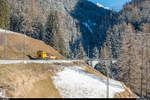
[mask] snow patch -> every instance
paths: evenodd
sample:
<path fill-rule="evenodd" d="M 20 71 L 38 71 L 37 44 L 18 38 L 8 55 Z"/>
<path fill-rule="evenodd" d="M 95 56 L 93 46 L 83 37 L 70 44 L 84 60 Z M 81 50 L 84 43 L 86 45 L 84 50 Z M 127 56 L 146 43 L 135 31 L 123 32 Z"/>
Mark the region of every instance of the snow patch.
<path fill-rule="evenodd" d="M 83 67 L 79 66 L 73 66 L 74 69 L 85 70 L 85 67 L 81 66 Z"/>
<path fill-rule="evenodd" d="M 4 96 L 3 95 L 1 90 L 0 93 L 0 97 Z"/>
<path fill-rule="evenodd" d="M 107 83 L 106 79 L 102 79 L 96 76 L 97 75 L 90 74 L 81 69 L 74 67 L 67 67 L 61 72 L 59 72 L 56 74 L 57 75 L 52 77 L 54 83 L 60 94 L 63 98 L 105 98 L 107 94 Z M 109 98 L 113 98 L 116 93 L 121 92 L 125 90 L 122 86 L 120 82 L 112 80 L 110 80 L 109 87 Z"/>
<path fill-rule="evenodd" d="M 20 35 L 22 34 L 18 33 L 12 31 L 1 29 L 0 30 L 0 34 L 3 34 L 1 33 L 6 34 L 4 33 L 9 34 L 13 34 Z"/>
<path fill-rule="evenodd" d="M 110 10 L 110 8 L 108 7 L 106 7 L 99 3 L 97 3 L 95 4 L 99 7 L 101 7 L 105 9 Z"/>
<path fill-rule="evenodd" d="M 93 3 L 99 7 L 101 7 L 105 9 L 110 10 L 110 8 L 108 7 L 106 7 L 96 1 L 92 0 L 87 0 Z"/>
<path fill-rule="evenodd" d="M 86 26 L 91 33 L 93 33 L 93 31 L 89 25 L 89 24 L 85 22 L 81 23 Z"/>
<path fill-rule="evenodd" d="M 88 23 L 91 25 L 95 26 L 96 24 L 94 21 L 92 24 L 91 20 L 88 20 Z"/>
<path fill-rule="evenodd" d="M 96 23 L 93 23 L 94 26 L 96 26 Z"/>

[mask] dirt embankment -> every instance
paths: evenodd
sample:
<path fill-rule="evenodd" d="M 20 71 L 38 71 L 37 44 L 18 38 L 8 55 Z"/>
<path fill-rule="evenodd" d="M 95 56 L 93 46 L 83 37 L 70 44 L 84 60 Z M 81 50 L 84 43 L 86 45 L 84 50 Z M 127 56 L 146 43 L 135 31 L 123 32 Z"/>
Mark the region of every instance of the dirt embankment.
<path fill-rule="evenodd" d="M 55 88 L 52 81 L 50 77 L 50 76 L 58 69 L 54 68 L 54 65 L 38 64 L 16 64 L 14 65 L 0 65 L 0 82 L 3 82 L 4 86 L 4 89 L 6 89 L 6 93 L 8 97 L 42 97 L 59 98 L 60 96 L 56 89 Z"/>
<path fill-rule="evenodd" d="M 25 58 L 24 57 L 24 35 L 20 34 L 19 35 L 15 34 L 7 34 L 7 41 L 6 39 L 7 43 L 6 41 L 7 49 L 6 47 L 7 51 L 6 49 L 7 58 L 5 58 L 5 59 L 29 59 L 29 57 L 27 55 L 29 55 L 33 57 L 36 57 L 36 54 L 38 50 L 41 50 L 46 52 L 49 53 L 49 54 L 57 57 L 57 59 L 64 59 L 66 58 L 61 55 L 61 54 L 51 47 L 43 42 L 43 41 L 31 38 L 27 36 L 26 39 L 26 44 L 25 42 L 26 46 L 25 45 L 26 49 L 26 54 Z M 0 59 L 4 59 L 4 34 L 0 34 Z"/>

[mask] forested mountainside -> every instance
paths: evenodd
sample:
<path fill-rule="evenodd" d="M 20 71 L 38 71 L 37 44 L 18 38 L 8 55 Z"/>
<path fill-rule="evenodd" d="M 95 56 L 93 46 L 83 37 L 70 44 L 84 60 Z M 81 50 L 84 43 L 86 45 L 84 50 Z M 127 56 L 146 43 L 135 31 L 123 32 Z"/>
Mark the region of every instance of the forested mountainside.
<path fill-rule="evenodd" d="M 103 8 L 96 5 L 92 3 L 87 0 L 34 0 L 11 0 L 10 2 L 9 0 L 10 12 L 10 30 L 12 31 L 24 33 L 34 38 L 42 40 L 56 49 L 62 54 L 70 58 L 84 58 L 88 57 L 93 58 L 93 57 L 98 58 L 101 47 L 102 47 L 107 35 L 106 34 L 107 29 L 116 22 L 117 17 L 117 13 L 114 12 Z"/>
<path fill-rule="evenodd" d="M 80 59 L 89 57 L 90 58 L 96 58 L 101 57 L 109 58 L 113 58 L 117 59 L 117 64 L 113 65 L 114 69 L 110 69 L 114 76 L 114 78 L 122 81 L 136 93 L 140 96 L 149 97 L 150 85 L 149 75 L 150 69 L 149 67 L 150 63 L 150 4 L 150 0 L 134 0 L 124 5 L 123 9 L 119 13 L 98 6 L 92 3 L 87 0 L 28 0 L 8 0 L 8 2 L 5 0 L 0 0 L 2 6 L 1 6 L 1 10 L 4 6 L 6 10 L 0 11 L 0 20 L 4 23 L 0 23 L 0 28 L 6 28 L 12 31 L 23 33 L 34 38 L 42 40 L 57 50 L 62 54 L 70 58 L 76 58 Z"/>
<path fill-rule="evenodd" d="M 134 92 L 141 96 L 146 97 L 150 97 L 150 79 L 149 81 L 150 73 L 150 66 L 149 68 L 150 62 L 150 1 L 148 0 L 132 0 L 131 2 L 127 3 L 119 14 L 118 20 L 119 20 L 118 24 L 114 25 L 112 28 L 107 31 L 108 32 L 107 43 L 106 43 L 109 49 L 109 53 L 111 53 L 111 56 L 118 59 L 118 63 L 115 66 L 118 73 L 117 74 L 117 79 L 121 80 L 127 84 Z"/>

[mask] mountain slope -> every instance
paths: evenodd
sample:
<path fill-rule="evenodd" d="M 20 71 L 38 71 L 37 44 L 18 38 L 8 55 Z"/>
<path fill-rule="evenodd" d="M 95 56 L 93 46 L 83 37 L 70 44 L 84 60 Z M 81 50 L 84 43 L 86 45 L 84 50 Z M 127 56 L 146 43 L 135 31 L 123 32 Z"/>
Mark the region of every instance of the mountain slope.
<path fill-rule="evenodd" d="M 148 0 L 132 0 L 132 1 L 126 4 L 120 13 L 119 17 L 119 23 L 109 30 L 108 31 L 107 44 L 112 54 L 110 55 L 118 59 L 118 63 L 115 66 L 118 72 L 117 79 L 118 79 L 124 82 L 128 86 L 130 86 L 131 90 L 138 94 L 139 96 L 149 98 L 150 96 L 150 91 L 149 93 L 150 87 L 150 83 L 149 76 L 150 78 L 149 70 L 150 72 L 149 64 L 149 60 L 150 46 L 149 48 L 150 40 L 150 16 L 149 18 L 150 12 L 150 1 Z"/>
<path fill-rule="evenodd" d="M 30 36 L 30 34 L 32 34 L 31 36 L 38 39 L 45 41 L 44 35 L 45 37 L 46 33 L 45 31 L 46 27 L 46 24 L 48 15 L 51 13 L 51 9 L 52 9 L 56 12 L 57 12 L 58 16 L 59 24 L 58 22 L 59 27 L 59 31 L 62 37 L 63 37 L 66 54 L 67 54 L 69 58 L 79 58 L 88 57 L 92 58 L 94 57 L 98 58 L 99 56 L 99 52 L 101 48 L 102 47 L 107 35 L 106 32 L 109 27 L 110 26 L 116 23 L 117 15 L 117 13 L 111 11 L 98 6 L 92 3 L 87 0 L 43 0 L 45 1 L 39 0 L 31 0 L 35 2 L 20 0 L 16 0 L 12 1 L 9 1 L 10 5 L 11 19 L 11 24 L 12 28 L 9 28 L 13 31 L 18 31 L 22 33 L 25 29 L 26 34 Z M 33 21 L 36 20 L 42 26 L 39 26 Z M 24 23 L 26 23 L 28 28 L 24 28 Z M 23 7 L 22 11 L 18 11 L 18 9 L 20 9 Z M 31 9 L 28 9 L 32 7 L 34 11 L 31 11 Z M 94 54 L 91 52 L 95 52 L 96 55 L 92 55 Z M 33 27 L 28 27 L 32 24 Z M 30 12 L 34 12 L 31 15 Z M 40 37 L 41 35 L 42 33 L 42 38 Z M 59 43 L 61 42 L 63 41 L 59 41 Z M 32 15 L 34 16 L 29 16 Z M 37 17 L 32 17 L 35 16 Z M 105 17 L 105 22 L 104 20 Z"/>
<path fill-rule="evenodd" d="M 84 68 L 77 68 L 73 67 L 69 66 L 71 67 L 66 68 L 61 72 L 57 73 L 56 76 L 52 77 L 52 78 L 54 81 L 54 83 L 59 91 L 59 92 L 63 98 L 68 98 L 66 97 L 73 98 L 105 98 L 107 94 L 107 81 L 98 77 L 95 75 L 87 73 Z M 112 80 L 110 80 L 109 87 L 109 97 L 112 98 L 114 97 L 116 93 L 119 93 L 125 91 L 125 90 L 119 82 Z"/>

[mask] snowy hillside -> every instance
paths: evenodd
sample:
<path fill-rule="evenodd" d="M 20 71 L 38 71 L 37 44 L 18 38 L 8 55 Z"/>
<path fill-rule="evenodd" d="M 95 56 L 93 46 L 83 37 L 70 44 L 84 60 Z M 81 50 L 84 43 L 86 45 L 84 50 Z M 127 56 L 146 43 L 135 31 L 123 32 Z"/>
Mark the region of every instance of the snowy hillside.
<path fill-rule="evenodd" d="M 66 67 L 62 72 L 58 72 L 55 77 L 54 75 L 52 78 L 56 87 L 58 90 L 60 94 L 63 98 L 106 98 L 107 88 L 107 83 L 106 79 L 100 78 L 97 76 L 93 74 L 88 74 L 90 73 L 85 72 L 84 68 L 76 67 Z M 121 92 L 125 91 L 125 90 L 122 86 L 120 82 L 112 80 L 110 80 L 109 91 L 110 96 L 108 97 L 113 98 L 115 94 Z"/>
<path fill-rule="evenodd" d="M 96 3 L 96 5 L 105 9 L 109 9 L 108 10 L 111 8 L 107 7 L 106 7 L 99 3 Z"/>
<path fill-rule="evenodd" d="M 101 4 L 100 3 L 93 0 L 87 0 L 95 4 L 99 7 L 101 7 L 108 10 L 111 8 L 107 7 L 106 7 Z"/>
<path fill-rule="evenodd" d="M 131 1 L 132 0 L 87 0 L 95 4 L 100 7 L 107 9 L 111 9 L 118 12 L 119 11 L 122 9 L 124 4 Z"/>

